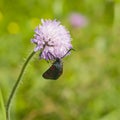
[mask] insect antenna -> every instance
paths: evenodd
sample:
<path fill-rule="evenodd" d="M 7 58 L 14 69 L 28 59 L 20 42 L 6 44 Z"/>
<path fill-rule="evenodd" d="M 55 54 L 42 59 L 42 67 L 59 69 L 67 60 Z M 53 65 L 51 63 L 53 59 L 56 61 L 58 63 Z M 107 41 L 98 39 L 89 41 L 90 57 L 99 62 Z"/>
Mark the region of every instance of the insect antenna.
<path fill-rule="evenodd" d="M 65 55 L 60 58 L 64 58 L 71 50 L 75 50 L 74 51 L 76 50 L 72 48 L 70 49 L 69 49 Z"/>

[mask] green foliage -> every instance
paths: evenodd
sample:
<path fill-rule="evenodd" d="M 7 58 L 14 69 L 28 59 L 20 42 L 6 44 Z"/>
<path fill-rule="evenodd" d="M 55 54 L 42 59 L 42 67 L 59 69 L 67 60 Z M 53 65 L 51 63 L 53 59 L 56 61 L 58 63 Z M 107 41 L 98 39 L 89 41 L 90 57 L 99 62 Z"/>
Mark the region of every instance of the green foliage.
<path fill-rule="evenodd" d="M 1 90 L 0 91 L 0 120 L 6 120 L 5 112 L 5 108 L 2 95 Z"/>
<path fill-rule="evenodd" d="M 120 10 L 120 5 L 119 1 L 115 2 L 111 0 L 78 0 L 74 1 L 62 0 L 16 0 L 0 0 L 0 47 L 0 88 L 2 91 L 5 104 L 9 94 L 14 84 L 26 57 L 33 50 L 34 46 L 29 42 L 33 35 L 35 27 L 39 24 L 41 18 L 56 19 L 60 20 L 70 31 L 73 40 L 72 41 L 75 51 L 72 51 L 71 55 L 63 59 L 64 63 L 64 72 L 62 76 L 56 81 L 51 81 L 43 79 L 41 75 L 48 68 L 51 63 L 47 63 L 46 61 L 38 59 L 38 53 L 31 62 L 23 77 L 23 80 L 20 85 L 12 104 L 11 111 L 11 120 L 119 120 L 120 118 L 120 66 L 120 46 L 119 48 L 120 42 L 119 38 L 120 18 L 119 12 Z M 76 12 L 81 14 L 87 17 L 88 21 L 88 25 L 84 27 L 80 28 L 76 28 L 72 27 L 69 21 L 69 17 L 72 12 Z M 2 97 L 0 97 L 0 105 L 2 105 L 2 111 L 0 111 L 0 118 L 2 114 L 4 118 L 4 111 L 3 106 Z"/>

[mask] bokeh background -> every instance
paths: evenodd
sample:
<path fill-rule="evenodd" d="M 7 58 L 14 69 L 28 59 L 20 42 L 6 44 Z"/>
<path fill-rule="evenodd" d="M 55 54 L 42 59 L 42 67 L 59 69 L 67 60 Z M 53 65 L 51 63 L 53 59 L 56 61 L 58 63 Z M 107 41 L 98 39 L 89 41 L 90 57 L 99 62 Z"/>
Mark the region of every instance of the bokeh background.
<path fill-rule="evenodd" d="M 45 60 L 39 60 L 38 57 L 39 53 L 37 53 L 31 61 L 27 68 L 15 97 L 14 97 L 11 108 L 11 120 L 120 120 L 120 36 L 120 1 L 118 0 L 115 1 L 111 0 L 77 0 L 0 0 L 0 92 L 1 90 L 0 99 L 0 120 L 3 120 L 4 112 L 3 104 L 6 104 L 7 99 L 19 73 L 22 66 L 25 60 L 29 54 L 34 48 L 36 46 L 32 44 L 30 40 L 33 38 L 34 32 L 35 27 L 40 23 L 40 19 L 56 19 L 60 21 L 70 32 L 72 39 L 72 43 L 74 47 L 75 51 L 72 51 L 70 56 L 63 59 L 64 65 L 64 72 L 62 76 L 56 81 L 49 80 L 45 80 L 41 75 L 51 64 L 46 62 Z"/>

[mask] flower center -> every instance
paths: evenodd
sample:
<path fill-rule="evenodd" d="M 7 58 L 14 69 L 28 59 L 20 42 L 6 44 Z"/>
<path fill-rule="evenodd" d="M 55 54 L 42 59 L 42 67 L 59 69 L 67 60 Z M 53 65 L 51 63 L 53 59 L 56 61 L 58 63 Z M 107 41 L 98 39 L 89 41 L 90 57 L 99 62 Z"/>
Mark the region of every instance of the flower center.
<path fill-rule="evenodd" d="M 43 37 L 44 42 L 45 42 L 43 46 L 43 50 L 46 46 L 50 47 L 54 47 L 54 42 L 52 41 L 51 40 L 49 37 L 48 41 L 45 41 Z"/>

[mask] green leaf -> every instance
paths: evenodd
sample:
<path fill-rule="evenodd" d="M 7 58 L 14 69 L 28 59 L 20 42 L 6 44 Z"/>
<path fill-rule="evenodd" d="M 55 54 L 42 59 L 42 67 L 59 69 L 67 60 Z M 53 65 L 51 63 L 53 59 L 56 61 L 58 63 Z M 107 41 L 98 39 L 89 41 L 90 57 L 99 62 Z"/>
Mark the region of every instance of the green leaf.
<path fill-rule="evenodd" d="M 6 120 L 5 108 L 2 95 L 1 90 L 0 91 L 0 120 Z"/>
<path fill-rule="evenodd" d="M 120 109 L 117 109 L 113 111 L 107 115 L 100 119 L 98 120 L 120 120 Z"/>

